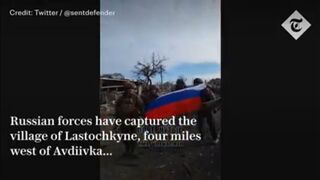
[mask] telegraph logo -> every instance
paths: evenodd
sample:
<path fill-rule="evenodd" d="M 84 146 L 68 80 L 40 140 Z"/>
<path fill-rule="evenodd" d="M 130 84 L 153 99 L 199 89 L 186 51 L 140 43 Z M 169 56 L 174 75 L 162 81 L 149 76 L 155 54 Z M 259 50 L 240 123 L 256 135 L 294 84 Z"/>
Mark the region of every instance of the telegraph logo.
<path fill-rule="evenodd" d="M 312 25 L 296 10 L 282 23 L 282 27 L 296 40 Z"/>
<path fill-rule="evenodd" d="M 291 26 L 291 30 L 295 32 L 298 32 L 302 29 L 299 24 L 304 20 L 301 18 L 299 19 L 292 19 L 290 20 Z"/>

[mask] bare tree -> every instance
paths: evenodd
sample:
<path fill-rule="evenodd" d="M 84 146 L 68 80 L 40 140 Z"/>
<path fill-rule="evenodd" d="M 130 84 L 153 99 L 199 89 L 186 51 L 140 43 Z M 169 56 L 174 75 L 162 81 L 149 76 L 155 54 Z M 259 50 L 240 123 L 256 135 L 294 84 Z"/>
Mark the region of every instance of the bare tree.
<path fill-rule="evenodd" d="M 143 78 L 144 82 L 148 85 L 152 85 L 152 78 L 156 76 L 158 74 L 160 74 L 161 80 L 161 82 L 162 84 L 163 74 L 165 71 L 165 67 L 163 64 L 163 62 L 167 59 L 165 58 L 160 58 L 155 56 L 155 53 L 152 53 L 151 61 L 149 62 L 144 62 L 138 61 L 136 65 L 134 66 L 134 70 L 133 72 L 138 78 L 139 79 Z"/>

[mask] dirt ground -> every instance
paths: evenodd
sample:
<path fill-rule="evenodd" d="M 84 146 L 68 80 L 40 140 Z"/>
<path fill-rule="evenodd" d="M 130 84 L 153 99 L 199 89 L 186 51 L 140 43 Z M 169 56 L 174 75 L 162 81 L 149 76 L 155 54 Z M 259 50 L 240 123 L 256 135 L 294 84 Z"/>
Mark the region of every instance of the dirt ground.
<path fill-rule="evenodd" d="M 122 156 L 124 151 L 124 147 L 122 143 L 116 144 L 118 143 L 104 144 L 103 146 L 105 152 L 111 152 L 114 154 L 110 157 L 101 157 L 100 162 L 100 167 L 101 169 L 100 174 L 101 180 L 151 180 L 149 179 L 158 180 L 206 180 L 204 179 L 220 180 L 220 142 L 217 144 L 212 144 L 213 140 L 210 136 L 210 133 L 206 125 L 205 130 L 205 138 L 200 142 L 183 142 L 184 147 L 174 150 L 170 149 L 154 150 L 138 147 L 136 151 L 137 158 L 131 158 Z M 218 112 L 215 114 L 216 126 L 219 133 L 221 124 L 221 113 Z M 192 127 L 191 132 L 197 132 L 196 128 Z"/>

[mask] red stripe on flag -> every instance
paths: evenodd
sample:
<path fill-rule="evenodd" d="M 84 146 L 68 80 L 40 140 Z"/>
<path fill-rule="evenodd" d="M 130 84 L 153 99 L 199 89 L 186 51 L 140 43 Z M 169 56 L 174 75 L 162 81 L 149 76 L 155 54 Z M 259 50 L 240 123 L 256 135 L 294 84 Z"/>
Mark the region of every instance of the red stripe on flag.
<path fill-rule="evenodd" d="M 199 97 L 194 97 L 196 98 L 191 98 L 184 100 L 168 104 L 154 109 L 147 112 L 146 115 L 147 118 L 169 118 L 167 117 L 182 115 L 182 114 L 191 112 L 199 110 L 201 107 L 201 98 Z"/>

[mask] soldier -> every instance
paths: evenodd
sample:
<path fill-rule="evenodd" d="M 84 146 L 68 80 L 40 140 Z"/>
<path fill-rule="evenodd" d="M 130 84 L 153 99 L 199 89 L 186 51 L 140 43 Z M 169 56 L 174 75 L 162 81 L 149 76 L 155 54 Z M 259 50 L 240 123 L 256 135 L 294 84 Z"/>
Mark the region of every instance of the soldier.
<path fill-rule="evenodd" d="M 203 125 L 205 118 L 208 124 L 211 134 L 212 137 L 215 143 L 218 139 L 215 126 L 215 122 L 212 109 L 210 108 L 203 108 L 198 111 L 198 121 L 197 126 L 198 124 L 198 129 L 201 135 L 202 140 L 203 138 Z M 206 103 L 212 101 L 213 101 L 216 99 L 215 95 L 212 90 L 208 87 L 205 88 L 205 89 L 201 91 L 201 97 L 202 103 Z M 198 85 L 203 83 L 202 79 L 198 78 L 195 78 L 193 82 L 194 86 Z"/>
<path fill-rule="evenodd" d="M 124 83 L 124 88 L 125 90 L 123 95 L 117 100 L 115 110 L 115 114 L 116 118 L 119 118 L 123 120 L 123 121 L 128 118 L 139 118 L 143 113 L 143 103 L 140 97 L 135 93 L 136 89 L 136 85 L 128 81 Z M 125 149 L 125 155 L 127 155 L 134 156 L 134 152 L 136 145 L 137 142 L 133 141 L 124 141 Z M 127 126 L 123 124 L 120 127 L 120 131 L 123 133 L 127 133 L 131 134 L 136 133 L 137 129 L 136 126 Z"/>
<path fill-rule="evenodd" d="M 150 85 L 150 86 L 145 88 L 144 91 L 144 92 L 141 97 L 144 103 L 146 109 L 148 105 L 148 104 L 155 100 L 155 99 L 159 97 L 158 92 L 159 94 L 159 88 L 155 85 Z M 148 131 L 150 133 L 157 133 L 157 129 L 160 129 L 160 126 L 155 127 L 153 126 L 145 126 L 142 128 L 143 132 Z M 154 144 L 151 142 L 145 142 L 144 145 L 144 147 L 152 148 Z"/>
<path fill-rule="evenodd" d="M 181 134 L 185 127 L 181 126 L 178 125 L 178 119 L 181 117 L 186 116 L 188 119 L 190 115 L 190 113 L 185 113 L 175 117 L 176 121 L 176 126 L 170 128 L 170 133 L 177 133 Z M 181 89 L 185 89 L 187 87 L 185 82 L 183 78 L 178 78 L 176 82 L 175 88 L 174 91 L 181 90 Z M 171 141 L 173 142 L 169 144 L 173 144 L 175 145 L 173 146 L 178 148 L 183 146 L 182 142 L 176 141 Z"/>
<path fill-rule="evenodd" d="M 178 90 L 183 89 L 187 87 L 183 79 L 182 78 L 178 78 L 180 79 L 177 79 L 175 89 L 173 90 Z"/>

